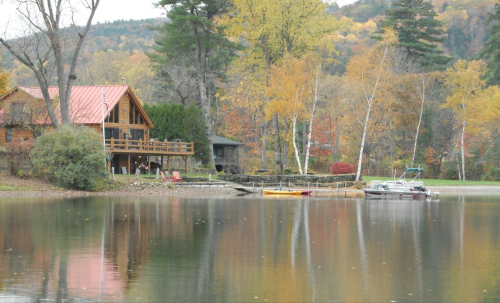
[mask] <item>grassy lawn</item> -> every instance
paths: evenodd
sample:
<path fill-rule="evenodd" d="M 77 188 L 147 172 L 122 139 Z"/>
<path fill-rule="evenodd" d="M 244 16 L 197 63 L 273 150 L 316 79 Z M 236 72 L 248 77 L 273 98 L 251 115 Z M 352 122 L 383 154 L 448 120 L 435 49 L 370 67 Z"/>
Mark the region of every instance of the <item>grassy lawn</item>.
<path fill-rule="evenodd" d="M 487 185 L 500 186 L 500 181 L 469 181 L 451 180 L 429 179 L 418 179 L 419 181 L 423 181 L 426 186 L 478 186 Z M 393 178 L 389 177 L 383 177 L 363 176 L 363 180 L 367 182 L 374 180 L 384 181 L 393 180 Z M 406 180 L 412 180 L 407 178 Z"/>
<path fill-rule="evenodd" d="M 32 191 L 36 190 L 35 188 L 23 187 L 19 187 L 11 185 L 5 184 L 0 184 L 0 191 Z"/>

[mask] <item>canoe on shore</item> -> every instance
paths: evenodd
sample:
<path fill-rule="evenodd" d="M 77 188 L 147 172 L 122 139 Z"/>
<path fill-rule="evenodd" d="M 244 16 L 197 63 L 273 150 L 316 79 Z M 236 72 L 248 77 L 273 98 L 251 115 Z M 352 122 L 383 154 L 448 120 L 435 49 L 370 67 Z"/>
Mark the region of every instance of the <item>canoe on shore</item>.
<path fill-rule="evenodd" d="M 312 190 L 263 190 L 263 193 L 266 194 L 270 194 L 289 195 L 308 195 L 312 193 Z"/>

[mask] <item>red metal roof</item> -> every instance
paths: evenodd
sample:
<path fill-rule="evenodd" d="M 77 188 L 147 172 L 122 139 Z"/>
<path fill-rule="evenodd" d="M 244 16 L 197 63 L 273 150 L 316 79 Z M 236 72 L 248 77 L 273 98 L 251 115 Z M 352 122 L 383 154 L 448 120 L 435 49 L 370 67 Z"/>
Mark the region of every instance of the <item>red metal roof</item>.
<path fill-rule="evenodd" d="M 129 86 L 125 85 L 105 85 L 101 86 L 73 86 L 71 91 L 70 106 L 70 113 L 73 123 L 86 124 L 101 124 L 103 119 L 102 110 L 106 111 L 103 105 L 102 92 L 104 92 L 110 112 L 125 93 L 129 92 L 131 97 L 135 100 L 147 123 L 153 128 L 152 123 Z M 38 99 L 44 99 L 40 87 L 17 87 Z M 59 95 L 59 91 L 58 87 L 49 87 L 49 95 L 52 100 Z M 54 110 L 60 122 L 60 109 L 58 105 Z M 0 123 L 3 123 L 3 108 L 0 112 Z"/>

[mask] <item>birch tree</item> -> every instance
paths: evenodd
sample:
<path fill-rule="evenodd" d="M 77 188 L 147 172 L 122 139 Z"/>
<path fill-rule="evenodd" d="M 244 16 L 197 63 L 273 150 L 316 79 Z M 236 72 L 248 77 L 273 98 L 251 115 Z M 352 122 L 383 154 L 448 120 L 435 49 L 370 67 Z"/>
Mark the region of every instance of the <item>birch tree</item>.
<path fill-rule="evenodd" d="M 298 166 L 300 175 L 307 174 L 314 117 L 318 100 L 318 93 L 321 71 L 321 64 L 318 64 L 318 60 L 314 53 L 308 53 L 300 59 L 295 58 L 289 53 L 272 68 L 270 78 L 269 95 L 272 101 L 268 105 L 268 115 L 274 115 L 278 112 L 289 121 L 284 123 L 286 125 L 291 123 L 292 132 L 291 141 Z M 304 136 L 307 136 L 305 152 L 305 156 L 303 160 L 299 156 L 300 149 L 297 144 L 297 125 L 302 120 L 309 120 Z"/>
<path fill-rule="evenodd" d="M 349 63 L 347 67 L 347 75 L 355 85 L 366 109 L 364 121 L 362 121 L 363 127 L 362 137 L 360 145 L 358 163 L 356 177 L 356 181 L 359 181 L 362 167 L 362 161 L 368 129 L 374 103 L 376 99 L 380 82 L 383 81 L 383 74 L 389 72 L 386 62 L 388 56 L 396 37 L 393 33 L 389 33 L 384 39 L 373 48 L 367 51 L 367 53 L 354 57 Z"/>
<path fill-rule="evenodd" d="M 8 40 L 6 30 L 0 38 L 0 43 L 17 59 L 33 71 L 38 81 L 52 126 L 57 130 L 59 125 L 48 90 L 52 80 L 52 76 L 56 75 L 59 92 L 59 102 L 62 123 L 69 126 L 71 124 L 70 107 L 69 103 L 73 84 L 77 78 L 76 69 L 80 51 L 90 28 L 94 15 L 101 0 L 64 1 L 60 0 L 10 0 L 18 5 L 17 11 L 25 27 L 24 36 L 13 40 Z M 84 27 L 79 27 L 75 20 L 79 17 L 77 11 L 81 7 L 88 13 Z M 71 30 L 62 31 L 64 26 L 71 26 Z M 71 62 L 68 72 L 65 65 L 67 61 Z"/>
<path fill-rule="evenodd" d="M 444 74 L 443 82 L 451 88 L 451 95 L 446 98 L 446 102 L 441 106 L 451 109 L 457 117 L 460 122 L 460 136 L 461 170 L 461 179 L 466 181 L 466 169 L 465 165 L 466 149 L 465 139 L 467 126 L 472 121 L 472 117 L 477 115 L 481 108 L 483 90 L 487 82 L 483 78 L 487 69 L 486 63 L 480 60 L 475 60 L 468 63 L 463 60 L 459 60 L 452 67 L 448 68 Z"/>
<path fill-rule="evenodd" d="M 422 120 L 422 118 L 424 111 L 424 105 L 426 101 L 426 97 L 432 84 L 433 78 L 432 74 L 421 73 L 414 75 L 414 81 L 420 101 L 419 117 L 415 134 L 415 136 L 412 159 L 410 167 L 413 167 L 413 163 L 414 163 L 417 146 Z"/>

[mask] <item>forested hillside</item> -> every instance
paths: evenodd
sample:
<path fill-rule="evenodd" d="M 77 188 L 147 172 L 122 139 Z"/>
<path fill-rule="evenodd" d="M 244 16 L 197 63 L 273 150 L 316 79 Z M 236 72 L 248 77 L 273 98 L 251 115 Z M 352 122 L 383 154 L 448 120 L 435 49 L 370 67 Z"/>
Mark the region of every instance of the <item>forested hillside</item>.
<path fill-rule="evenodd" d="M 259 168 L 276 169 L 278 173 L 295 171 L 304 174 L 311 171 L 328 173 L 333 162 L 345 161 L 355 165 L 358 174 L 390 176 L 410 166 L 423 166 L 427 177 L 459 179 L 500 179 L 500 77 L 500 27 L 500 5 L 491 0 L 435 0 L 431 3 L 421 0 L 364 0 L 342 7 L 319 0 L 262 1 L 258 0 L 203 0 L 200 5 L 178 0 L 176 6 L 169 7 L 170 0 L 164 0 L 159 3 L 169 9 L 168 20 L 120 21 L 92 26 L 83 48 L 78 67 L 76 85 L 120 84 L 124 77 L 144 103 L 176 103 L 199 106 L 208 132 L 245 142 L 245 167 L 249 172 Z M 10 85 L 37 85 L 37 81 L 28 68 L 2 49 L 4 75 L 9 75 Z"/>

